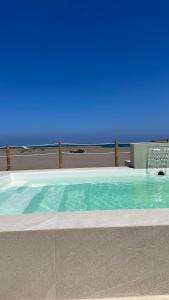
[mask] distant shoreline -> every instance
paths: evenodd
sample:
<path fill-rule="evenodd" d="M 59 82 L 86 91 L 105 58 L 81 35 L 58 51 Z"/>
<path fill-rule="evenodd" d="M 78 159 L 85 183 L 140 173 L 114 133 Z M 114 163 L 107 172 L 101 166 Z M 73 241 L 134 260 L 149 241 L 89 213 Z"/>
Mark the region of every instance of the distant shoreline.
<path fill-rule="evenodd" d="M 63 143 L 62 146 L 67 148 L 74 147 L 86 147 L 84 146 L 90 147 L 94 147 L 92 146 L 98 147 L 109 148 L 113 148 L 115 147 L 115 143 L 107 143 L 85 144 L 86 143 L 82 144 L 68 143 Z M 55 144 L 51 144 L 33 145 L 9 145 L 10 148 L 20 149 L 21 148 L 55 148 L 59 147 L 59 144 L 57 143 Z M 118 143 L 118 146 L 121 148 L 126 147 L 130 147 L 130 143 Z M 1 146 L 0 148 L 2 149 L 6 147 L 7 146 Z"/>
<path fill-rule="evenodd" d="M 115 143 L 76 143 L 65 143 L 61 141 L 61 146 L 66 148 L 77 147 L 96 147 L 111 148 L 115 148 Z M 29 149 L 48 148 L 58 148 L 59 146 L 59 142 L 57 143 L 49 144 L 51 143 L 45 144 L 30 144 L 14 145 L 8 144 L 9 147 L 15 149 Z M 123 148 L 130 147 L 130 144 L 134 142 L 128 142 L 124 143 L 118 142 L 118 146 L 119 148 Z M 169 138 L 161 140 L 151 140 L 151 142 L 164 143 L 169 143 Z M 0 149 L 2 149 L 6 148 L 6 145 L 2 145 L 1 144 Z M 139 142 L 142 143 L 142 141 Z"/>

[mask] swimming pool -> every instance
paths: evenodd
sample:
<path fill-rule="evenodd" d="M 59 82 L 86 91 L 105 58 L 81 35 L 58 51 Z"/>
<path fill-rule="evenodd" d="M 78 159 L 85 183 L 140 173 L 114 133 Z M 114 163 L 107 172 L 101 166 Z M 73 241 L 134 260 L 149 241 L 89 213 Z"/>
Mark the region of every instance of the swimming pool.
<path fill-rule="evenodd" d="M 96 168 L 94 169 L 85 169 L 0 172 L 1 211 L 0 220 L 0 267 L 3 272 L 0 277 L 0 295 L 3 300 L 16 299 L 86 299 L 117 299 L 142 298 L 147 299 L 148 295 L 169 295 L 168 281 L 169 275 L 169 264 L 168 260 L 169 246 L 169 208 L 162 208 L 168 205 L 167 195 L 168 185 L 168 177 L 146 176 L 146 171 L 123 168 Z M 54 195 L 54 189 L 62 186 L 66 189 L 73 185 L 71 196 L 54 197 L 53 203 L 50 195 Z M 96 208 L 95 200 L 100 198 Z M 155 209 L 155 202 L 160 208 Z M 56 209 L 55 202 L 60 204 Z M 84 204 L 88 199 L 88 207 Z M 44 187 L 48 192 L 44 193 Z M 126 194 L 130 195 L 126 200 Z M 138 209 L 134 209 L 137 203 Z M 149 208 L 144 209 L 144 205 Z M 72 200 L 74 204 L 72 209 Z"/>
<path fill-rule="evenodd" d="M 12 173 L 4 177 L 0 182 L 0 214 L 3 215 L 44 213 L 57 212 L 89 211 L 106 210 L 117 210 L 155 208 L 169 208 L 169 176 L 146 175 L 146 170 L 129 170 L 121 168 L 116 169 L 102 168 L 103 169 L 79 170 L 41 171 Z"/>

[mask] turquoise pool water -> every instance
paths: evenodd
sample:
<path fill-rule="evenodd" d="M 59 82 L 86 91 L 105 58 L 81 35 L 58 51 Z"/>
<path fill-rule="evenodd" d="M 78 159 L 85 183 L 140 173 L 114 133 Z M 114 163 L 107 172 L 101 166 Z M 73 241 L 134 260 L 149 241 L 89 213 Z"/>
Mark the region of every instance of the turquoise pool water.
<path fill-rule="evenodd" d="M 24 180 L 14 181 L 5 185 L 0 185 L 0 214 L 18 214 L 37 213 L 54 212 L 77 211 L 131 209 L 156 208 L 165 208 L 169 207 L 169 177 L 167 176 L 116 176 L 99 176 L 95 175 L 90 177 L 78 177 L 59 178 L 39 179 L 37 178 Z"/>

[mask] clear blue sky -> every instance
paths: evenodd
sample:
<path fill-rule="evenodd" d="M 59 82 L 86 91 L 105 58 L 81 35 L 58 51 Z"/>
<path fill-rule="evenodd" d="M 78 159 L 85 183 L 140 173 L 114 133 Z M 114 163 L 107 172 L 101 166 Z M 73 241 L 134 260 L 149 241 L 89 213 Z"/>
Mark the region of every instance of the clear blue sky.
<path fill-rule="evenodd" d="M 19 1 L 7 0 L 1 1 L 0 8 L 0 143 L 29 143 L 54 142 L 61 138 L 66 141 L 89 142 L 110 141 L 116 138 L 122 141 L 141 140 L 169 136 L 169 1 L 146 1 L 82 0 L 51 0 L 47 1 L 39 0 Z"/>

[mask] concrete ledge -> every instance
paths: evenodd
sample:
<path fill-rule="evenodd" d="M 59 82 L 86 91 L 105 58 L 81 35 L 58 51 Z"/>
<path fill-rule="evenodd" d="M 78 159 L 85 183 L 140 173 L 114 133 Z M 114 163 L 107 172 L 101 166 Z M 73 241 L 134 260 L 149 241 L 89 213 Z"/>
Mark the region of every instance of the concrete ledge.
<path fill-rule="evenodd" d="M 124 297 L 120 298 L 122 297 L 118 298 L 120 297 L 106 298 L 101 298 L 103 300 L 168 300 L 169 298 L 169 296 L 145 296 L 141 297 Z M 94 300 L 92 298 L 88 298 L 87 300 Z M 100 298 L 97 298 L 98 299 L 94 299 L 96 300 L 100 300 Z M 80 299 L 82 300 L 86 300 L 86 299 Z M 76 299 L 71 299 L 74 300 Z"/>
<path fill-rule="evenodd" d="M 166 299 L 169 294 L 169 226 L 153 226 L 151 227 L 136 227 L 81 229 L 72 229 L 41 231 L 9 232 L 0 233 L 0 275 L 0 300 L 31 300 L 92 299 L 114 299 L 125 298 L 133 300 L 142 297 L 145 299 Z"/>
<path fill-rule="evenodd" d="M 79 229 L 102 228 L 130 227 L 147 226 L 169 226 L 169 209 L 161 208 L 163 209 L 135 209 L 125 210 L 103 211 L 91 211 L 73 212 L 69 212 L 45 214 L 35 214 L 13 215 L 0 215 L 0 232 L 28 231 L 41 230 L 51 230 L 74 229 Z"/>

